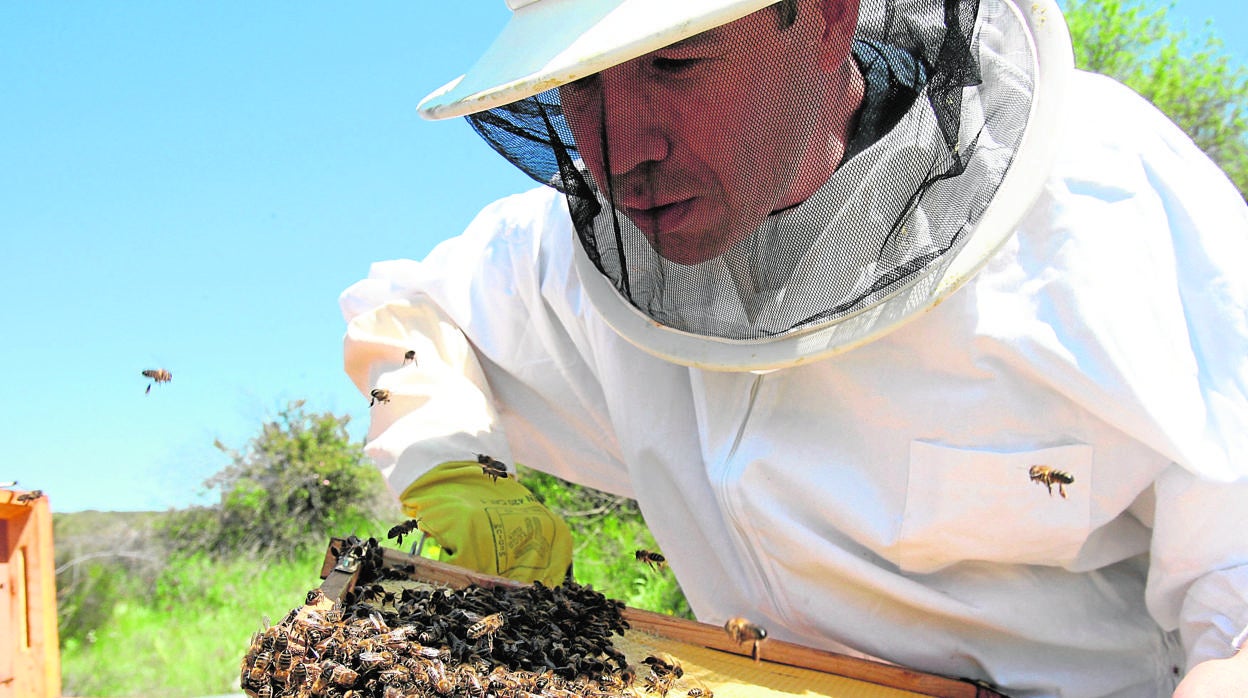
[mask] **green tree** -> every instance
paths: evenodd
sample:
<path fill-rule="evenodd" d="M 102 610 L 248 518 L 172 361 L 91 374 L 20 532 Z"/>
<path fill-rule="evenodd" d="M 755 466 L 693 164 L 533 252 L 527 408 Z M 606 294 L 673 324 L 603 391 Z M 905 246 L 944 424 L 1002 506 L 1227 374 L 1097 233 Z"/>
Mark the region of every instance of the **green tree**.
<path fill-rule="evenodd" d="M 1076 65 L 1083 69 L 1112 76 L 1138 92 L 1171 118 L 1223 169 L 1242 195 L 1248 200 L 1248 69 L 1236 63 L 1207 23 L 1203 35 L 1194 38 L 1183 28 L 1175 26 L 1167 17 L 1172 5 L 1157 6 L 1137 0 L 1066 0 L 1062 4 L 1074 47 Z"/>
<path fill-rule="evenodd" d="M 303 401 L 291 402 L 273 421 L 267 422 L 241 452 L 216 442 L 215 446 L 229 455 L 232 463 L 205 482 L 206 489 L 219 493 L 218 504 L 186 510 L 171 518 L 165 534 L 174 551 L 206 551 L 215 555 L 254 555 L 287 557 L 306 546 L 325 546 L 331 536 L 358 532 L 384 517 L 397 518 L 397 506 L 390 501 L 378 471 L 368 460 L 360 444 L 352 442 L 345 428 L 350 417 L 306 412 Z"/>

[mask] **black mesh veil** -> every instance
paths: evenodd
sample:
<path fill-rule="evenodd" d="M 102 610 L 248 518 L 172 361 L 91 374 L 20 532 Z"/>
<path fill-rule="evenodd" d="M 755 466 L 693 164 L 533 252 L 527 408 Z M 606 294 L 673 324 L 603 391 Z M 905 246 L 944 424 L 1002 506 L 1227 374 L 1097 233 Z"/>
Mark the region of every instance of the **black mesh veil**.
<path fill-rule="evenodd" d="M 1000 0 L 862 0 L 861 6 L 833 0 L 784 0 L 733 22 L 561 87 L 467 118 L 489 145 L 533 178 L 564 193 L 581 244 L 592 263 L 632 305 L 665 327 L 727 340 L 771 338 L 847 317 L 932 274 L 973 231 L 1010 165 L 1025 129 L 1034 85 L 1029 44 Z"/>

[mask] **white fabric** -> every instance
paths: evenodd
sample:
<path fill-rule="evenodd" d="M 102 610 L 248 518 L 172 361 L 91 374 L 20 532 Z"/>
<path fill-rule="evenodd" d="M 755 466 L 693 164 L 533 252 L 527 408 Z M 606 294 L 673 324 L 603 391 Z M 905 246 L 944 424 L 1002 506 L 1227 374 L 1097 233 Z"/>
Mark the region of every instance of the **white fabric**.
<path fill-rule="evenodd" d="M 1248 211 L 1232 185 L 1185 136 L 1144 101 L 1109 79 L 1079 74 L 1071 87 L 1071 123 L 1053 173 L 1017 233 L 977 277 L 928 314 L 870 344 L 816 363 L 762 374 L 705 372 L 660 362 L 613 334 L 589 306 L 570 262 L 573 231 L 559 195 L 545 188 L 499 201 L 482 212 L 465 233 L 438 246 L 424 262 L 386 261 L 343 294 L 347 370 L 362 391 L 381 384 L 395 397 L 374 408 L 368 446 L 397 492 L 439 461 L 484 450 L 600 489 L 635 497 L 699 618 L 715 624 L 739 614 L 765 626 L 772 636 L 818 647 L 855 650 L 926 671 L 987 681 L 1013 696 L 1168 696 L 1183 669 L 1203 659 L 1230 655 L 1232 639 L 1248 625 Z M 1065 498 L 1028 478 L 1037 463 L 1072 474 Z M 415 348 L 417 364 L 403 366 L 403 351 Z"/>

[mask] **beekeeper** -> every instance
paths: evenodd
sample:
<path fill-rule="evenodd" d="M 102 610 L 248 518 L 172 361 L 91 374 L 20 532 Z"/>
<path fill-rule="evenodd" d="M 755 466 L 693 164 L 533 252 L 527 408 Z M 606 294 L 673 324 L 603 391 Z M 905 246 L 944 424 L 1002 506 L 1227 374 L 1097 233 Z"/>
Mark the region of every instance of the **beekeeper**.
<path fill-rule="evenodd" d="M 389 400 L 373 407 L 367 447 L 411 516 L 462 566 L 558 584 L 572 559 L 567 526 L 512 479 L 489 476 L 493 460 L 523 464 L 636 501 L 699 619 L 715 624 L 743 615 L 781 639 L 988 683 L 1011 696 L 1168 696 L 1186 675 L 1178 695 L 1209 695 L 1218 682 L 1248 691 L 1248 658 L 1236 656 L 1248 619 L 1248 209 L 1229 181 L 1182 132 L 1142 99 L 1108 78 L 1074 72 L 1064 20 L 1048 0 L 528 0 L 507 0 L 513 18 L 475 66 L 419 105 L 429 119 L 464 116 L 491 146 L 541 185 L 493 204 L 423 261 L 384 261 L 343 294 L 346 370 L 361 391 L 388 390 Z"/>

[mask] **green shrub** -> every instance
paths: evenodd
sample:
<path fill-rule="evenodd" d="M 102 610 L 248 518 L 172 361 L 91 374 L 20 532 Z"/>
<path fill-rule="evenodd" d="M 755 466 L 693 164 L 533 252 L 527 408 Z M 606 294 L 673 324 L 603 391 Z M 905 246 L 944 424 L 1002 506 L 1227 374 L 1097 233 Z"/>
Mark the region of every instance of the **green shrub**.
<path fill-rule="evenodd" d="M 216 442 L 216 447 L 230 455 L 232 463 L 204 483 L 206 488 L 219 494 L 217 505 L 192 508 L 171 516 L 163 534 L 172 551 L 207 551 L 215 556 L 240 555 L 286 557 L 306 546 L 323 547 L 332 535 L 344 535 L 343 531 L 397 512 L 397 506 L 390 502 L 378 470 L 367 459 L 360 444 L 351 442 L 346 427 L 350 417 L 305 412 L 302 401 L 291 403 L 239 452 Z"/>

